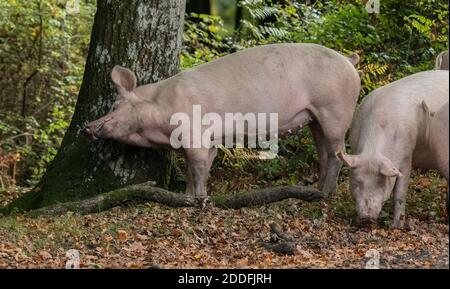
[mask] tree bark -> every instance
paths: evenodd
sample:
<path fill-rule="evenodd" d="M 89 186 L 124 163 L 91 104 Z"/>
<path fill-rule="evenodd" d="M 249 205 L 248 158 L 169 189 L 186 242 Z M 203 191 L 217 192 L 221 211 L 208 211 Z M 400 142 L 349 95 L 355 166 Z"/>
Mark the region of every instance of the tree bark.
<path fill-rule="evenodd" d="M 135 71 L 140 85 L 158 81 L 176 74 L 179 70 L 179 55 L 181 47 L 185 6 L 185 0 L 99 0 L 94 22 L 89 51 L 83 80 L 72 122 L 63 140 L 60 150 L 38 186 L 29 193 L 12 203 L 9 207 L 26 210 L 38 208 L 59 202 L 66 202 L 86 198 L 121 187 L 151 180 L 162 187 L 168 188 L 172 174 L 173 154 L 167 151 L 143 149 L 122 145 L 113 141 L 93 142 L 81 133 L 80 129 L 87 121 L 96 119 L 108 112 L 117 95 L 116 91 L 110 78 L 110 73 L 114 65 L 121 65 Z"/>

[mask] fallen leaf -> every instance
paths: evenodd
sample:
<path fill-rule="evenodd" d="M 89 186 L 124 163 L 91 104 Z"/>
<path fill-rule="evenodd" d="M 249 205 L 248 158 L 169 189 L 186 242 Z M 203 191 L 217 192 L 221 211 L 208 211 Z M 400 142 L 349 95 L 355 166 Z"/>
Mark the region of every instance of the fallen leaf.
<path fill-rule="evenodd" d="M 138 241 L 134 242 L 130 245 L 129 249 L 131 250 L 129 251 L 143 251 L 145 248 L 142 244 L 141 242 L 136 242 Z"/>
<path fill-rule="evenodd" d="M 44 260 L 52 259 L 52 255 L 48 252 L 43 250 L 39 252 L 39 256 Z"/>
<path fill-rule="evenodd" d="M 118 233 L 118 240 L 121 242 L 125 242 L 128 238 L 128 234 L 127 232 L 123 230 L 119 230 Z"/>

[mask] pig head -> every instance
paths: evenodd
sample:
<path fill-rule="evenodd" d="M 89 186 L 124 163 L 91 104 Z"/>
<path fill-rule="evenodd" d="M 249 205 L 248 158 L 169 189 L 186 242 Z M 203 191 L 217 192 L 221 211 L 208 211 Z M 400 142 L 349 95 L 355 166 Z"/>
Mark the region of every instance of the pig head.
<path fill-rule="evenodd" d="M 433 70 L 414 74 L 377 89 L 364 98 L 354 118 L 350 134 L 350 143 L 353 154 L 338 153 L 338 157 L 351 169 L 350 180 L 350 189 L 356 204 L 358 215 L 361 225 L 376 222 L 384 204 L 391 196 L 393 191 L 394 203 L 394 215 L 392 227 L 399 228 L 403 227 L 406 218 L 405 205 L 412 168 L 428 169 L 437 168 L 428 145 L 429 125 L 429 115 L 424 113 L 423 104 L 424 99 L 434 111 L 448 101 L 448 71 L 440 70 Z M 444 134 L 442 128 L 439 134 Z"/>
<path fill-rule="evenodd" d="M 165 144 L 169 144 L 169 139 L 160 132 L 165 125 L 161 122 L 160 112 L 146 100 L 136 91 L 137 81 L 135 74 L 128 69 L 117 66 L 111 71 L 111 78 L 117 89 L 118 96 L 111 109 L 106 115 L 85 125 L 83 130 L 95 140 L 100 139 L 113 139 L 126 144 L 148 148 L 152 148 L 159 147 Z"/>
<path fill-rule="evenodd" d="M 348 155 L 341 152 L 337 156 L 351 169 L 350 182 L 350 191 L 355 202 L 360 225 L 365 225 L 376 222 L 384 204 L 390 197 L 395 184 L 396 178 L 402 176 L 401 172 L 396 167 L 389 158 L 382 155 L 374 156 L 362 155 Z"/>

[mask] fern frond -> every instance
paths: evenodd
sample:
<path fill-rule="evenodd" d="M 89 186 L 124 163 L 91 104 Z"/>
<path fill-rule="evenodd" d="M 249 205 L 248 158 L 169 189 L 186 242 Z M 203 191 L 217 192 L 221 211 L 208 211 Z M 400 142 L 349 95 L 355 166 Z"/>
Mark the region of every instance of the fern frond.
<path fill-rule="evenodd" d="M 255 7 L 253 8 L 248 10 L 252 18 L 257 20 L 259 21 L 263 21 L 271 17 L 276 15 L 278 13 L 278 9 L 274 7 Z"/>

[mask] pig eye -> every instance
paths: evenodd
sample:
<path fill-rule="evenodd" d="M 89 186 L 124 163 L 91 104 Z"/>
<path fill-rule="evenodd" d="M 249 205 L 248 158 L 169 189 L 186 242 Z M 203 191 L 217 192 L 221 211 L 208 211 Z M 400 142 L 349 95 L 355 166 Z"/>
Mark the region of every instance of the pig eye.
<path fill-rule="evenodd" d="M 354 183 L 360 185 L 363 183 L 364 179 L 359 176 L 355 177 L 353 177 Z"/>

